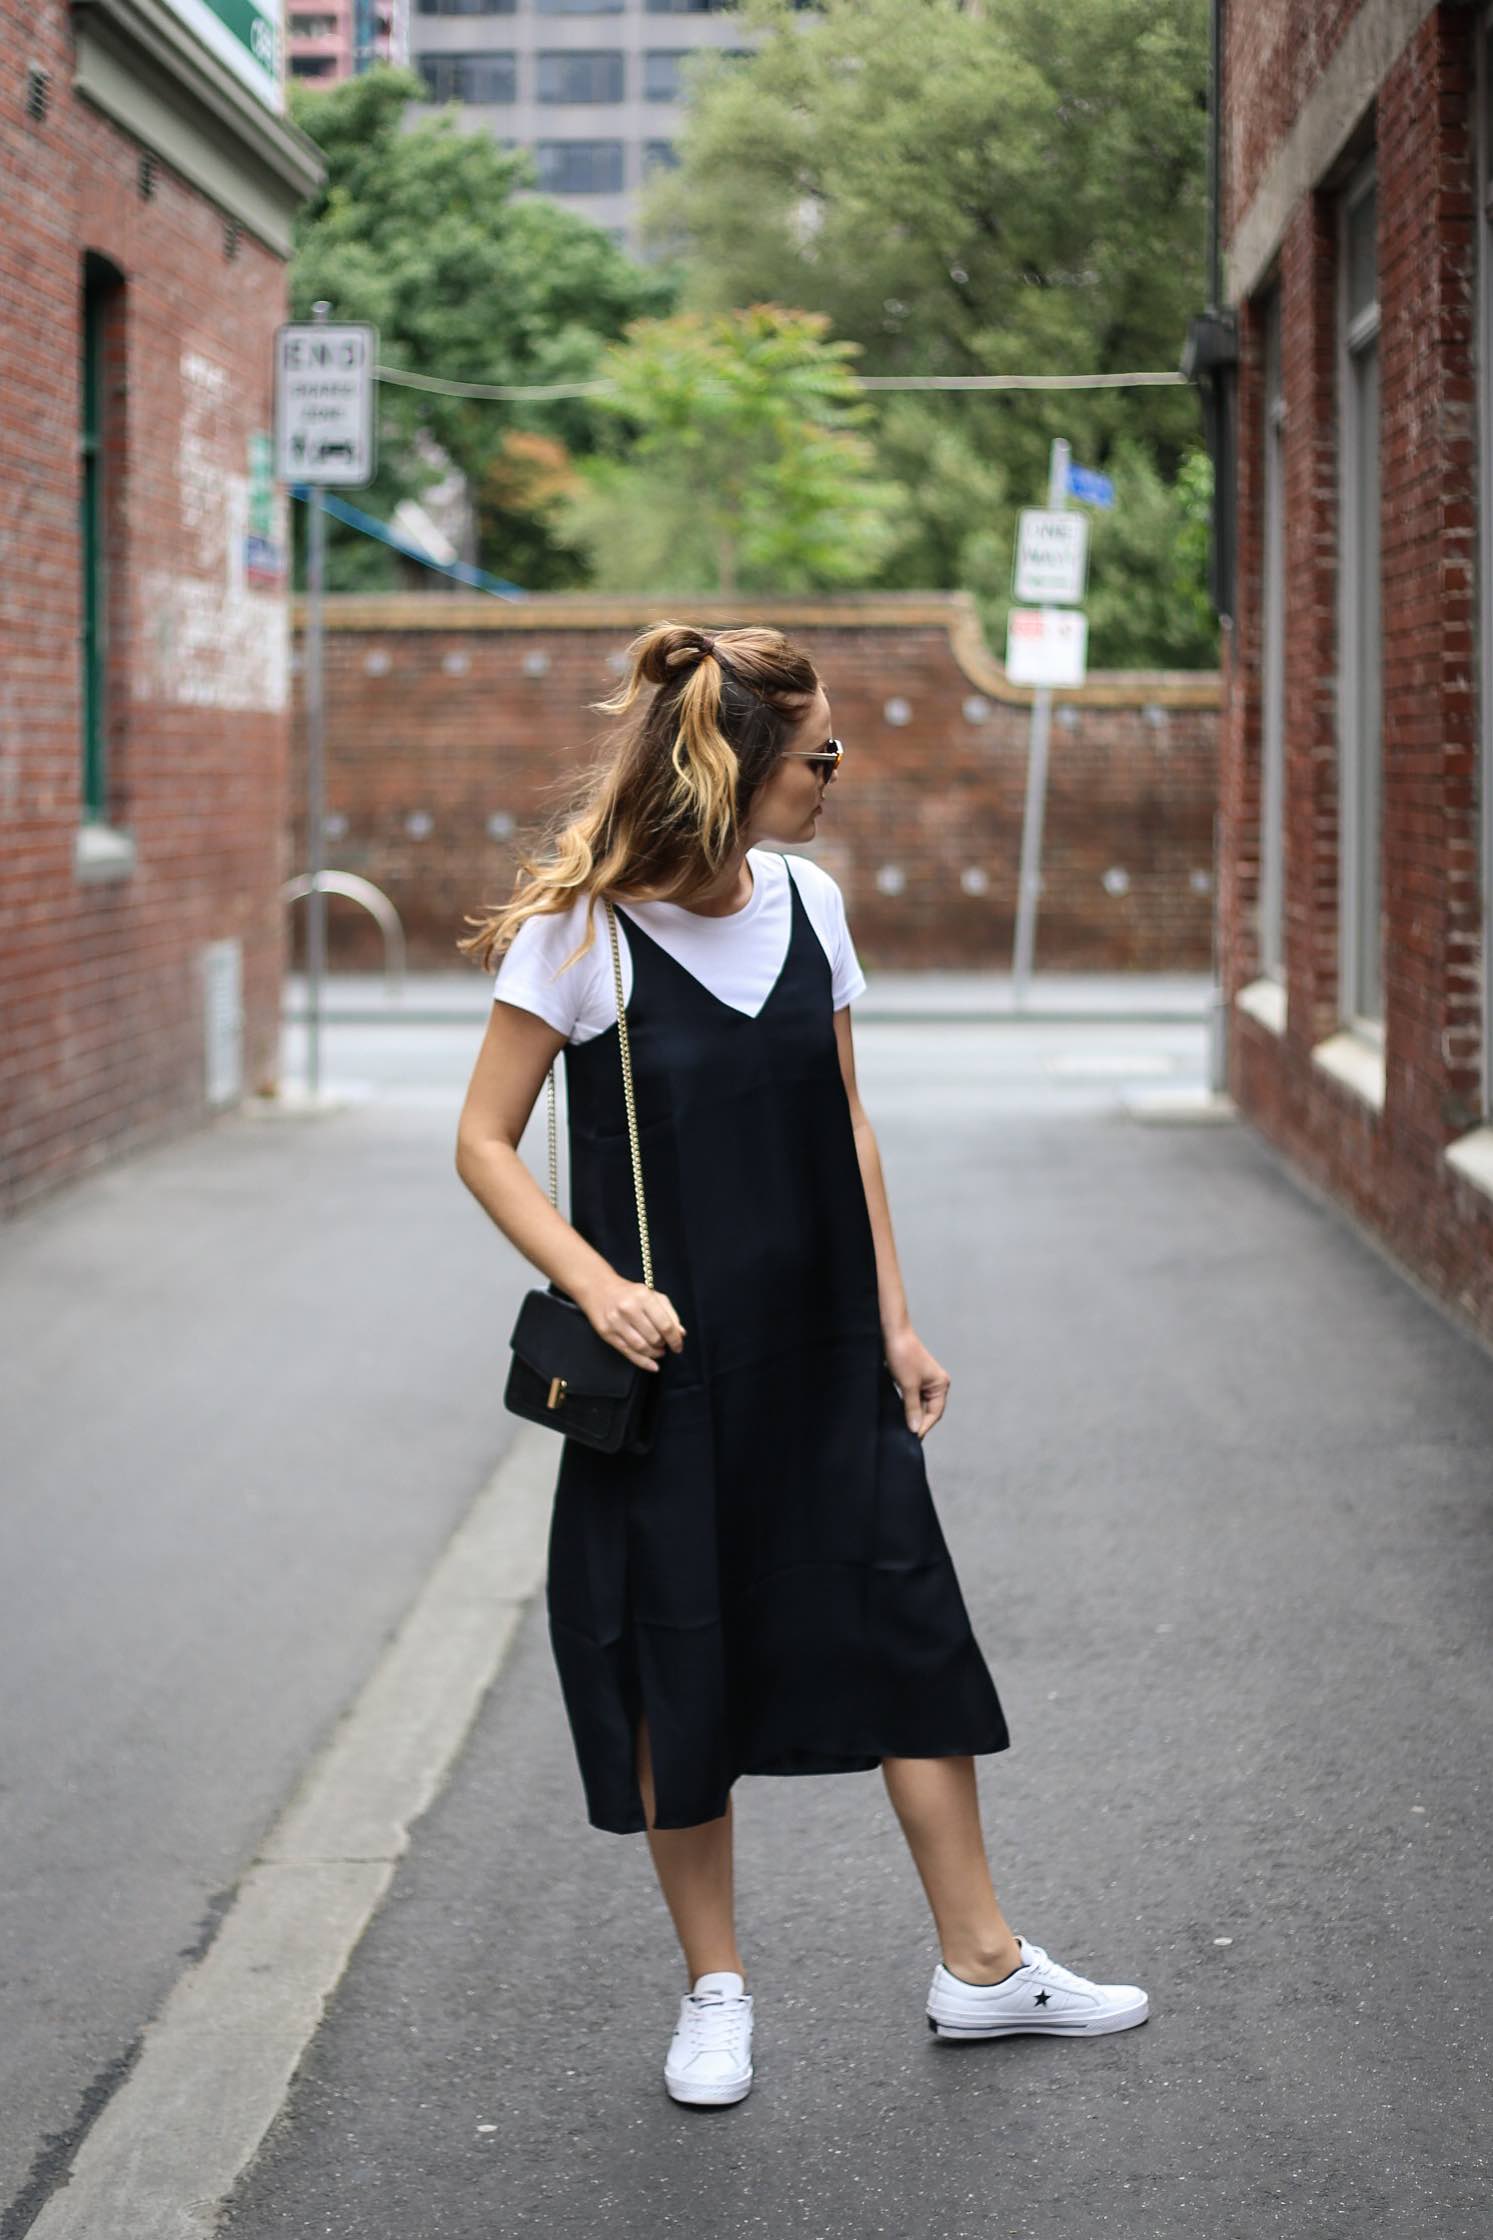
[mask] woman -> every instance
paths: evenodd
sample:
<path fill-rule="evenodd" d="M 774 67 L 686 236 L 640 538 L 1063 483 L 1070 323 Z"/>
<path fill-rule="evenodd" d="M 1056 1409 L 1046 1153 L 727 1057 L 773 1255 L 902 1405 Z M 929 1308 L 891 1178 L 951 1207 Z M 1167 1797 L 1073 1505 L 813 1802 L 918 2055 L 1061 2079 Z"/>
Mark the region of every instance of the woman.
<path fill-rule="evenodd" d="M 689 1973 L 664 2068 L 669 2094 L 696 2106 L 740 2101 L 751 2086 L 752 2004 L 732 1916 L 732 1787 L 737 1775 L 881 1771 L 929 1901 L 942 1948 L 925 2009 L 934 2032 L 957 2039 L 1033 2031 L 1091 2036 L 1145 2020 L 1145 1993 L 1076 1976 L 1010 1930 L 994 1893 L 983 1843 L 973 1758 L 1009 1744 L 1000 1702 L 970 1624 L 928 1489 L 922 1442 L 945 1408 L 951 1380 L 914 1329 L 902 1286 L 876 1140 L 856 1092 L 849 1004 L 864 987 L 836 882 L 809 858 L 780 852 L 812 840 L 841 754 L 825 689 L 807 656 L 773 628 L 699 629 L 663 621 L 634 639 L 623 685 L 598 708 L 627 720 L 514 898 L 459 944 L 498 967 L 492 1015 L 460 1121 L 457 1170 L 498 1226 L 628 1360 L 663 1378 L 650 1452 L 606 1454 L 569 1439 L 562 1445 L 549 1540 L 548 1625 L 592 1826 L 646 1834 Z M 561 1216 L 516 1151 L 550 1063 L 565 1051 L 572 1219 Z M 623 1087 L 614 966 L 603 895 L 614 903 L 655 1289 L 645 1285 Z"/>

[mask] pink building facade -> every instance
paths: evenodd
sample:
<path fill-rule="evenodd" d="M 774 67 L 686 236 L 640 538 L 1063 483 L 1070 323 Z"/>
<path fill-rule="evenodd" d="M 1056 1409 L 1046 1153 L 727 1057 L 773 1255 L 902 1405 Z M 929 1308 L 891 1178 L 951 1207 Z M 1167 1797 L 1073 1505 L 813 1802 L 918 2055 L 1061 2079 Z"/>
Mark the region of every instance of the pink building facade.
<path fill-rule="evenodd" d="M 409 55 L 409 0 L 294 0 L 287 12 L 287 64 L 290 75 L 314 84 L 332 85 L 354 74 L 360 40 L 367 43 L 370 61 L 407 62 Z"/>

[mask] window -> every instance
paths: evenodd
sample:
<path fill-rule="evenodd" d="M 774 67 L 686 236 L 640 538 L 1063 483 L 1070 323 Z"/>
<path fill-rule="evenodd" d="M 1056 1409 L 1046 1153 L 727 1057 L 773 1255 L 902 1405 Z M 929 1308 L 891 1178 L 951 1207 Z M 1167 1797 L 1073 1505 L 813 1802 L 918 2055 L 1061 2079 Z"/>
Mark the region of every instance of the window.
<path fill-rule="evenodd" d="M 617 192 L 623 187 L 623 143 L 619 140 L 540 140 L 534 145 L 539 190 L 557 194 L 579 194 Z"/>
<path fill-rule="evenodd" d="M 1480 494 L 1481 754 L 1481 893 L 1483 898 L 1481 1020 L 1483 1113 L 1493 1120 L 1493 28 L 1485 23 L 1478 45 L 1479 85 L 1478 177 L 1480 218 L 1478 223 Z"/>
<path fill-rule="evenodd" d="M 79 449 L 79 550 L 81 574 L 81 808 L 84 823 L 105 821 L 110 808 L 111 774 L 108 766 L 110 527 L 120 432 L 108 378 L 109 357 L 120 347 L 123 277 L 106 259 L 91 253 L 84 257 L 82 281 Z"/>
<path fill-rule="evenodd" d="M 624 89 L 623 53 L 610 50 L 558 50 L 538 53 L 537 98 L 543 103 L 605 103 L 621 101 Z"/>
<path fill-rule="evenodd" d="M 516 99 L 516 60 L 513 51 L 490 50 L 482 53 L 426 53 L 415 57 L 415 66 L 424 78 L 433 102 L 453 100 L 475 104 L 511 104 Z"/>
<path fill-rule="evenodd" d="M 705 14 L 723 12 L 735 6 L 737 0 L 646 0 L 646 11 L 650 13 L 682 15 Z"/>
<path fill-rule="evenodd" d="M 688 53 L 695 50 L 648 50 L 645 55 L 645 99 L 675 101 L 681 94 L 680 66 Z"/>
<path fill-rule="evenodd" d="M 536 14 L 553 16 L 576 15 L 617 14 L 623 12 L 624 0 L 536 0 Z"/>
<path fill-rule="evenodd" d="M 1338 682 L 1340 958 L 1340 1014 L 1345 1022 L 1382 1043 L 1381 757 L 1380 680 L 1382 653 L 1379 533 L 1380 525 L 1377 252 L 1377 196 L 1371 164 L 1357 174 L 1342 197 L 1339 215 L 1339 673 Z"/>
<path fill-rule="evenodd" d="M 453 16 L 511 15 L 516 12 L 517 0 L 418 0 L 418 13 L 427 16 Z"/>
<path fill-rule="evenodd" d="M 666 139 L 647 139 L 643 146 L 643 162 L 645 171 L 658 168 L 670 169 L 678 167 L 680 159 L 674 143 Z"/>
<path fill-rule="evenodd" d="M 316 78 L 330 76 L 336 69 L 336 56 L 330 55 L 291 54 L 290 68 L 293 75 L 306 78 Z"/>
<path fill-rule="evenodd" d="M 1263 976 L 1284 982 L 1283 934 L 1285 673 L 1284 424 L 1280 294 L 1277 286 L 1264 305 L 1263 544 L 1261 594 L 1261 767 L 1258 922 L 1258 970 Z"/>
<path fill-rule="evenodd" d="M 337 29 L 337 19 L 335 15 L 294 12 L 289 19 L 289 30 L 292 38 L 302 37 L 311 38 L 334 36 Z"/>

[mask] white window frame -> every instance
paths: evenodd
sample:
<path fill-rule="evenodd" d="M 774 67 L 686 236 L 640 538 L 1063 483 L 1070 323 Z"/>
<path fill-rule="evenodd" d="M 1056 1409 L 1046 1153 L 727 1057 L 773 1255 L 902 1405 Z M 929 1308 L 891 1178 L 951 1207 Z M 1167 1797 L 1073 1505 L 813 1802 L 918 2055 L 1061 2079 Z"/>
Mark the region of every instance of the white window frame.
<path fill-rule="evenodd" d="M 1477 34 L 1477 129 L 1475 134 L 1478 205 L 1477 293 L 1479 562 L 1479 847 L 1482 914 L 1480 1017 L 1482 1117 L 1493 1120 L 1493 112 L 1493 7 L 1482 12 Z"/>
<path fill-rule="evenodd" d="M 1263 308 L 1264 429 L 1263 434 L 1263 527 L 1261 577 L 1261 771 L 1258 855 L 1257 960 L 1259 975 L 1284 987 L 1285 619 L 1284 405 L 1281 289 L 1278 281 L 1271 287 Z"/>
<path fill-rule="evenodd" d="M 1338 216 L 1338 591 L 1339 655 L 1337 689 L 1339 805 L 1339 1017 L 1350 1032 L 1384 1049 L 1383 989 L 1382 576 L 1378 515 L 1382 482 L 1374 473 L 1374 555 L 1380 619 L 1371 643 L 1363 625 L 1362 539 L 1367 522 L 1363 491 L 1351 466 L 1362 450 L 1363 366 L 1374 352 L 1375 462 L 1383 416 L 1379 412 L 1377 351 L 1380 319 L 1377 285 L 1374 303 L 1348 319 L 1350 215 L 1376 186 L 1376 165 L 1371 156 L 1351 175 L 1340 197 Z M 1364 680 L 1372 675 L 1376 734 L 1366 744 Z M 1372 927 L 1365 923 L 1366 871 L 1378 903 Z M 1376 944 L 1370 967 L 1368 943 Z"/>

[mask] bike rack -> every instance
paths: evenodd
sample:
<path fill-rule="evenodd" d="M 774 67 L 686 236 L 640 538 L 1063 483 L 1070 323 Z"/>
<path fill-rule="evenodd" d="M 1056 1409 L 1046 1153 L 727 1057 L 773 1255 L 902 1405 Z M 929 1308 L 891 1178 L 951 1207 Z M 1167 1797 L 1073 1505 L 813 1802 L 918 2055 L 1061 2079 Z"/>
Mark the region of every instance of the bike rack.
<path fill-rule="evenodd" d="M 379 926 L 383 937 L 386 994 L 396 997 L 402 993 L 406 969 L 406 943 L 401 919 L 390 898 L 370 881 L 358 875 L 323 870 L 314 883 L 320 892 L 340 895 L 367 909 Z M 283 885 L 281 898 L 287 905 L 310 896 L 314 884 L 310 874 L 298 874 Z"/>

